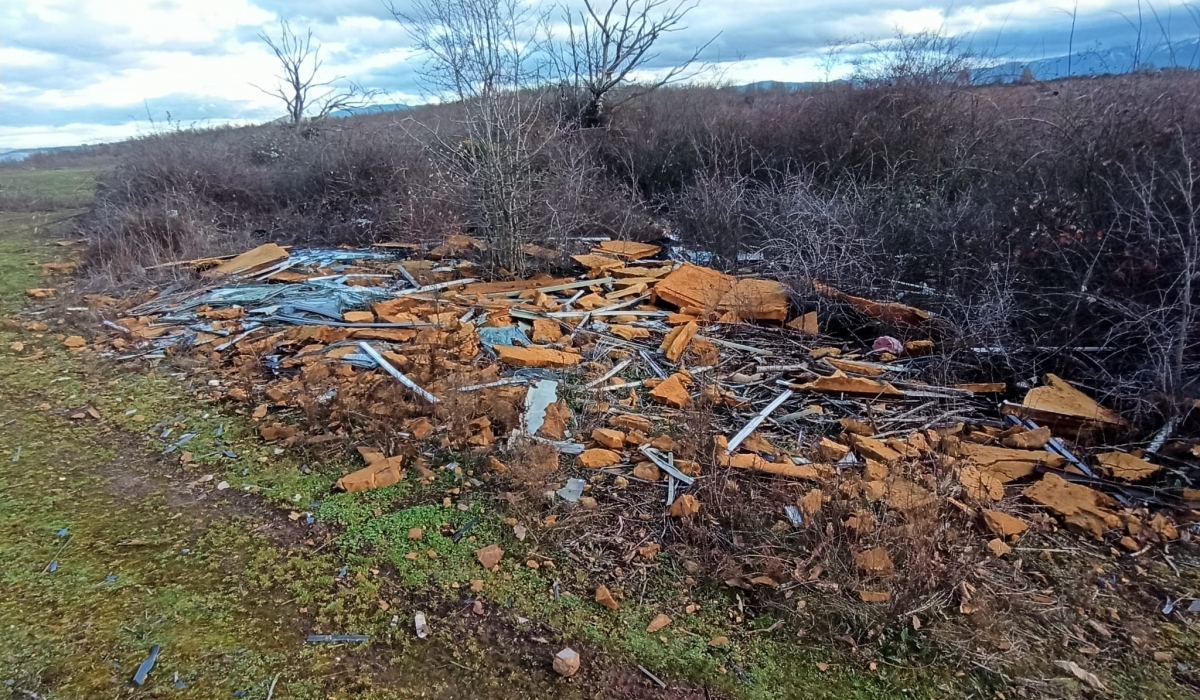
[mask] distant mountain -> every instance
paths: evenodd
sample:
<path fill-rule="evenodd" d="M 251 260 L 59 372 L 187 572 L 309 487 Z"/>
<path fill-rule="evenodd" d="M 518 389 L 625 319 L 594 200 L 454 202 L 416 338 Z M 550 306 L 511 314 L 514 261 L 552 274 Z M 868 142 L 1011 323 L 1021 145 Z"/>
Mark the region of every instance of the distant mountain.
<path fill-rule="evenodd" d="M 402 111 L 412 109 L 410 105 L 399 103 L 386 104 L 368 105 L 358 107 L 349 107 L 333 111 L 328 115 L 331 117 L 347 117 L 362 114 L 370 114 L 394 111 Z"/>
<path fill-rule="evenodd" d="M 1136 71 L 1175 69 L 1200 70 L 1200 38 L 1144 48 L 1136 58 L 1132 46 L 1125 46 L 1076 52 L 1073 56 L 1062 55 L 1026 61 L 1010 61 L 972 71 L 971 82 L 978 85 L 1017 82 L 1028 67 L 1036 80 L 1046 81 L 1069 77 L 1083 77 L 1110 74 L 1121 74 Z M 745 92 L 778 90 L 803 91 L 826 85 L 821 82 L 785 82 L 767 80 L 737 86 L 733 89 Z"/>
<path fill-rule="evenodd" d="M 735 86 L 735 89 L 742 91 L 768 91 L 773 90 L 796 91 L 801 91 L 819 87 L 826 83 L 820 82 L 789 82 L 769 80 Z"/>
<path fill-rule="evenodd" d="M 69 146 L 65 147 L 38 148 L 18 149 L 0 149 L 0 162 L 20 162 L 35 154 L 71 150 L 79 148 L 79 146 Z"/>
<path fill-rule="evenodd" d="M 1077 52 L 1069 57 L 1065 55 L 1026 61 L 1012 61 L 973 71 L 972 82 L 979 84 L 1018 81 L 1027 66 L 1035 79 L 1045 81 L 1068 77 L 1083 77 L 1096 75 L 1128 73 L 1137 70 L 1200 69 L 1200 39 L 1192 39 L 1169 44 L 1162 44 L 1145 49 L 1135 58 L 1132 46 L 1126 46 Z"/>

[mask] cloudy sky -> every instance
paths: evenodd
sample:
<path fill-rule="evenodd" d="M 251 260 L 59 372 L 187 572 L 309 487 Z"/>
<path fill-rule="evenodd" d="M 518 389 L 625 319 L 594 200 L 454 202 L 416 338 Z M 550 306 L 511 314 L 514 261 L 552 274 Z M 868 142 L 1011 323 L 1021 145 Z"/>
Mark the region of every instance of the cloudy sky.
<path fill-rule="evenodd" d="M 279 116 L 281 106 L 254 86 L 272 87 L 277 67 L 257 34 L 276 30 L 281 19 L 312 30 L 322 44 L 328 77 L 343 76 L 384 92 L 383 102 L 424 103 L 416 73 L 421 63 L 404 30 L 378 0 L 5 0 L 0 3 L 0 149 L 70 145 L 116 140 L 170 127 L 262 121 Z M 705 55 L 721 80 L 732 82 L 822 80 L 828 73 L 823 55 L 829 45 L 852 39 L 888 37 L 897 30 L 912 32 L 935 29 L 960 36 L 979 52 L 1009 60 L 1025 61 L 1066 54 L 1073 5 L 1076 9 L 1075 49 L 1127 46 L 1137 40 L 1138 0 L 1033 0 L 956 0 L 951 4 L 917 0 L 702 0 L 688 18 L 688 29 L 670 36 L 657 59 L 661 69 L 719 33 Z M 1158 42 L 1168 32 L 1175 41 L 1196 36 L 1200 30 L 1184 3 L 1159 0 L 1153 5 L 1140 4 L 1143 42 Z"/>

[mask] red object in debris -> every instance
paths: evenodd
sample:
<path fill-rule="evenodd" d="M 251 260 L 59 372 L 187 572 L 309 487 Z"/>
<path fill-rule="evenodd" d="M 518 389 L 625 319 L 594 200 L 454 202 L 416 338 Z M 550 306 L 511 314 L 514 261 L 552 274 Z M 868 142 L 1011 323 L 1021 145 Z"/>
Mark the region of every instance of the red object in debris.
<path fill-rule="evenodd" d="M 896 338 L 889 336 L 881 336 L 874 341 L 872 349 L 876 352 L 887 352 L 896 355 L 903 353 L 904 349 L 904 345 Z"/>

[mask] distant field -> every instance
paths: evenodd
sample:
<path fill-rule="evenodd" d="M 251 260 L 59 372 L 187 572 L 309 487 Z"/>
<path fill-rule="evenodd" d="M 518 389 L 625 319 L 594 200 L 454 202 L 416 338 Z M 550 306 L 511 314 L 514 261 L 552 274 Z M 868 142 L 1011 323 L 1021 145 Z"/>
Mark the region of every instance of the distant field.
<path fill-rule="evenodd" d="M 48 211 L 85 206 L 92 200 L 95 188 L 95 170 L 87 168 L 36 169 L 8 167 L 0 169 L 0 211 Z"/>

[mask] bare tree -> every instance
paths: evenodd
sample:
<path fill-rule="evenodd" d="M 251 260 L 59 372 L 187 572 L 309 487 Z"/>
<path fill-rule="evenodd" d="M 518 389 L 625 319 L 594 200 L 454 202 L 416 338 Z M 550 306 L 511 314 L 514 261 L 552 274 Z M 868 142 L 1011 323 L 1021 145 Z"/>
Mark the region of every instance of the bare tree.
<path fill-rule="evenodd" d="M 272 50 L 282 70 L 278 77 L 278 84 L 273 90 L 257 89 L 281 100 L 286 106 L 288 123 L 297 128 L 307 120 L 321 120 L 336 110 L 367 105 L 378 92 L 365 89 L 340 77 L 319 81 L 318 74 L 323 65 L 319 43 L 315 43 L 311 28 L 304 35 L 294 31 L 286 21 L 281 21 L 279 37 L 273 37 L 263 32 L 258 37 Z"/>
<path fill-rule="evenodd" d="M 461 129 L 466 138 L 454 143 L 426 126 L 426 141 L 449 190 L 461 193 L 461 209 L 466 212 L 471 230 L 487 239 L 492 265 L 519 274 L 525 267 L 524 245 L 539 231 L 534 210 L 544 171 L 537 162 L 555 139 L 554 128 L 540 115 L 548 56 L 541 17 L 519 0 L 416 0 L 406 12 L 389 3 L 389 10 L 408 31 L 426 60 L 422 76 L 428 90 L 439 96 L 456 98 L 463 110 Z"/>
<path fill-rule="evenodd" d="M 564 11 L 566 37 L 555 49 L 556 66 L 565 82 L 578 99 L 575 109 L 577 122 L 584 127 L 600 126 L 618 106 L 648 92 L 695 75 L 694 67 L 703 51 L 715 40 L 716 35 L 694 49 L 686 58 L 652 80 L 635 85 L 619 97 L 613 95 L 621 86 L 634 83 L 634 74 L 652 65 L 661 56 L 656 47 L 665 36 L 687 29 L 683 19 L 698 5 L 698 0 L 584 0 L 584 8 L 576 13 Z"/>

